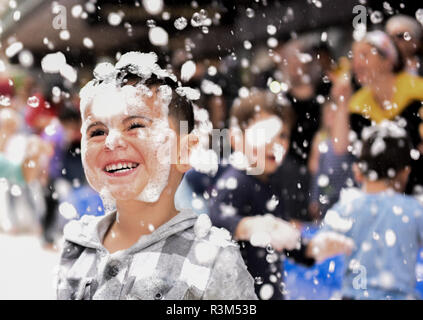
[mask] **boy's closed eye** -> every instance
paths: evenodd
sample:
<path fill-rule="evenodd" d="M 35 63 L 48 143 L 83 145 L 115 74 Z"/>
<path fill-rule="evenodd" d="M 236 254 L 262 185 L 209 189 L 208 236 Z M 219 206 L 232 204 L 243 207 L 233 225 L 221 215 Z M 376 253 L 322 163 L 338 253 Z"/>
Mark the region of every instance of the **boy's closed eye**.
<path fill-rule="evenodd" d="M 87 133 L 90 138 L 107 135 L 107 129 L 101 126 L 96 125 L 98 126 L 93 126 L 87 130 Z"/>
<path fill-rule="evenodd" d="M 130 124 L 129 129 L 129 130 L 141 128 L 145 128 L 146 126 L 145 124 L 138 122 L 134 122 Z"/>
<path fill-rule="evenodd" d="M 123 123 L 127 128 L 128 131 L 135 129 L 140 129 L 148 127 L 151 123 L 151 121 L 149 118 L 141 116 L 131 116 L 123 121 Z"/>
<path fill-rule="evenodd" d="M 106 131 L 105 133 L 105 130 L 99 129 L 95 129 L 97 130 L 93 130 L 90 134 L 90 137 L 101 136 L 105 135 Z"/>

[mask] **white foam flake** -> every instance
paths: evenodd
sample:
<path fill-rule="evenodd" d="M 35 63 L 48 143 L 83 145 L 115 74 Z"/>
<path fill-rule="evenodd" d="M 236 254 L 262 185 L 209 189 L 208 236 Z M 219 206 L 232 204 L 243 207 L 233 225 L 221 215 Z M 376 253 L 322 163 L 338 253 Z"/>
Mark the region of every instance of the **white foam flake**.
<path fill-rule="evenodd" d="M 188 60 L 182 65 L 181 70 L 181 80 L 186 82 L 190 80 L 194 75 L 196 71 L 196 65 L 192 60 Z"/>
<path fill-rule="evenodd" d="M 364 37 L 367 31 L 367 28 L 365 23 L 358 23 L 355 27 L 354 25 L 353 37 L 355 41 L 361 41 Z"/>
<path fill-rule="evenodd" d="M 275 210 L 279 203 L 279 199 L 274 195 L 272 195 L 272 198 L 267 201 L 266 204 L 266 209 L 270 212 L 271 212 Z"/>
<path fill-rule="evenodd" d="M 318 148 L 320 153 L 327 153 L 329 148 L 329 147 L 326 141 L 323 141 L 319 143 Z"/>
<path fill-rule="evenodd" d="M 264 120 L 258 121 L 249 127 L 245 132 L 246 140 L 249 144 L 257 147 L 262 146 L 269 143 L 279 134 L 282 129 L 282 121 L 276 116 L 272 116 Z"/>
<path fill-rule="evenodd" d="M 277 31 L 277 30 L 276 26 L 269 24 L 271 25 L 267 25 L 267 33 L 270 35 L 275 35 Z"/>
<path fill-rule="evenodd" d="M 22 191 L 20 187 L 18 185 L 14 185 L 12 186 L 10 191 L 12 196 L 17 197 L 21 196 L 22 195 Z"/>
<path fill-rule="evenodd" d="M 251 8 L 247 8 L 246 10 L 246 14 L 248 18 L 253 18 L 255 14 L 255 11 Z"/>
<path fill-rule="evenodd" d="M 194 198 L 191 202 L 191 204 L 194 209 L 199 210 L 203 209 L 205 205 L 204 204 L 203 200 L 200 198 Z"/>
<path fill-rule="evenodd" d="M 71 203 L 67 202 L 64 202 L 60 204 L 58 209 L 60 214 L 66 219 L 70 220 L 78 217 L 79 216 L 77 211 L 73 205 Z"/>
<path fill-rule="evenodd" d="M 176 19 L 175 18 L 174 25 L 177 30 L 181 30 L 185 29 L 188 24 L 188 22 L 186 18 L 184 17 L 180 17 Z"/>
<path fill-rule="evenodd" d="M 404 212 L 403 211 L 402 207 L 394 205 L 393 207 L 393 211 L 395 215 L 400 215 Z"/>
<path fill-rule="evenodd" d="M 83 9 L 81 5 L 74 5 L 71 10 L 71 13 L 74 18 L 79 18 L 81 15 L 83 11 Z"/>
<path fill-rule="evenodd" d="M 59 35 L 60 39 L 66 41 L 70 39 L 70 32 L 67 30 L 64 30 L 60 31 Z"/>
<path fill-rule="evenodd" d="M 279 43 L 277 39 L 275 37 L 271 37 L 267 39 L 267 46 L 270 48 L 275 48 L 277 47 Z"/>
<path fill-rule="evenodd" d="M 104 211 L 106 214 L 114 211 L 116 207 L 116 201 L 113 197 L 108 189 L 109 188 L 103 187 L 100 191 L 99 193 L 102 200 L 103 204 Z"/>
<path fill-rule="evenodd" d="M 165 46 L 168 44 L 169 38 L 168 33 L 162 27 L 156 26 L 157 27 L 150 28 L 148 34 L 148 36 L 150 43 L 156 46 Z"/>
<path fill-rule="evenodd" d="M 195 256 L 200 263 L 207 263 L 214 260 L 216 257 L 218 253 L 219 249 L 218 247 L 207 242 L 199 242 L 199 243 L 195 245 L 195 247 L 194 252 Z"/>
<path fill-rule="evenodd" d="M 418 22 L 423 25 L 423 9 L 422 8 L 418 9 L 415 13 L 415 16 Z"/>
<path fill-rule="evenodd" d="M 0 104 L 1 106 L 5 106 L 6 107 L 11 105 L 11 102 L 9 97 L 2 95 L 0 95 Z"/>
<path fill-rule="evenodd" d="M 28 98 L 27 103 L 30 107 L 35 108 L 37 108 L 39 105 L 39 99 L 35 96 L 33 96 Z"/>
<path fill-rule="evenodd" d="M 362 132 L 362 136 L 364 140 L 366 140 L 370 138 L 370 136 L 376 133 L 378 137 L 384 138 L 382 137 L 402 138 L 406 137 L 407 134 L 405 129 L 396 123 L 392 121 L 383 120 L 380 124 L 371 126 L 369 127 L 365 127 Z"/>
<path fill-rule="evenodd" d="M 112 26 L 117 26 L 122 22 L 123 14 L 122 12 L 110 12 L 108 16 L 108 23 Z"/>
<path fill-rule="evenodd" d="M 221 96 L 223 92 L 221 87 L 213 82 L 207 79 L 203 79 L 201 83 L 201 91 L 206 94 L 210 95 Z"/>
<path fill-rule="evenodd" d="M 48 136 L 52 136 L 56 133 L 57 129 L 57 124 L 53 123 L 51 124 L 49 124 L 44 130 L 44 131 Z"/>
<path fill-rule="evenodd" d="M 418 160 L 420 158 L 420 154 L 419 150 L 415 149 L 412 149 L 410 152 L 410 157 L 414 160 Z"/>
<path fill-rule="evenodd" d="M 225 185 L 227 189 L 231 190 L 235 190 L 238 186 L 238 180 L 234 177 L 229 177 L 226 181 Z"/>
<path fill-rule="evenodd" d="M 240 98 L 246 98 L 248 97 L 250 93 L 249 89 L 245 87 L 241 87 L 238 91 L 238 94 Z"/>
<path fill-rule="evenodd" d="M 370 151 L 372 156 L 376 156 L 383 152 L 386 148 L 386 144 L 383 139 L 382 137 L 377 137 L 373 143 L 372 143 Z"/>
<path fill-rule="evenodd" d="M 391 229 L 387 229 L 385 232 L 385 241 L 388 247 L 391 247 L 395 245 L 396 241 L 396 233 Z"/>
<path fill-rule="evenodd" d="M 375 11 L 371 13 L 370 18 L 371 22 L 374 24 L 378 24 L 382 22 L 383 20 L 383 16 L 382 12 L 378 11 Z"/>
<path fill-rule="evenodd" d="M 229 163 L 235 168 L 239 170 L 245 170 L 249 167 L 249 163 L 247 158 L 246 157 L 242 152 L 236 151 L 232 153 L 229 158 Z"/>
<path fill-rule="evenodd" d="M 319 187 L 323 188 L 328 186 L 330 181 L 328 176 L 324 174 L 320 174 L 322 175 L 319 175 L 318 180 L 317 182 Z"/>
<path fill-rule="evenodd" d="M 48 73 L 58 73 L 62 67 L 66 64 L 66 59 L 65 55 L 61 52 L 59 50 L 59 52 L 48 54 L 42 59 L 41 64 L 41 65 L 43 72 Z"/>
<path fill-rule="evenodd" d="M 362 243 L 361 247 L 364 252 L 366 252 L 370 251 L 372 247 L 371 243 L 370 243 L 366 241 Z"/>
<path fill-rule="evenodd" d="M 86 48 L 90 49 L 94 47 L 94 43 L 92 39 L 88 37 L 84 37 L 83 40 L 83 44 Z"/>
<path fill-rule="evenodd" d="M 196 236 L 197 237 L 201 239 L 202 238 L 206 237 L 210 231 L 211 227 L 212 227 L 212 223 L 208 215 L 204 214 L 200 214 L 197 219 L 197 220 L 194 225 L 194 232 Z"/>
<path fill-rule="evenodd" d="M 144 8 L 148 13 L 152 15 L 156 15 L 160 14 L 163 10 L 164 6 L 164 1 L 162 0 L 143 0 L 142 3 Z"/>
<path fill-rule="evenodd" d="M 200 98 L 201 94 L 199 90 L 189 87 L 179 87 L 174 91 L 180 95 L 185 97 L 190 100 L 197 100 Z"/>
<path fill-rule="evenodd" d="M 209 66 L 207 70 L 208 75 L 213 76 L 215 76 L 217 73 L 217 69 L 216 67 L 212 65 L 213 66 Z"/>
<path fill-rule="evenodd" d="M 298 59 L 302 62 L 301 63 L 305 64 L 311 62 L 313 60 L 311 55 L 307 53 L 298 53 L 297 55 Z"/>
<path fill-rule="evenodd" d="M 281 164 L 283 159 L 286 152 L 285 148 L 280 144 L 278 143 L 274 143 L 272 147 L 272 151 L 275 158 L 276 163 Z"/>
<path fill-rule="evenodd" d="M 212 22 L 212 21 L 209 17 L 208 19 L 207 12 L 203 9 L 199 11 L 201 12 L 196 12 L 193 14 L 190 22 L 193 27 L 206 27 L 211 26 Z"/>
<path fill-rule="evenodd" d="M 20 20 L 21 16 L 21 12 L 18 10 L 16 10 L 13 14 L 13 20 L 17 22 L 18 21 Z"/>
<path fill-rule="evenodd" d="M 193 169 L 199 172 L 208 174 L 214 176 L 218 169 L 218 157 L 215 151 L 210 149 L 205 149 L 200 146 L 193 149 L 190 155 L 189 162 Z"/>
<path fill-rule="evenodd" d="M 268 300 L 272 297 L 274 293 L 274 289 L 272 285 L 267 283 L 261 286 L 259 293 L 260 298 L 263 300 Z"/>
<path fill-rule="evenodd" d="M 280 92 L 281 91 L 281 87 L 279 82 L 277 81 L 273 81 L 269 84 L 269 88 L 271 92 L 276 94 Z"/>
<path fill-rule="evenodd" d="M 250 41 L 246 40 L 243 42 L 243 45 L 246 50 L 250 50 L 252 47 L 252 43 Z"/>
<path fill-rule="evenodd" d="M 395 278 L 392 272 L 386 271 L 382 271 L 379 275 L 379 282 L 381 287 L 385 289 L 389 289 L 393 287 L 395 280 Z"/>
<path fill-rule="evenodd" d="M 22 50 L 19 54 L 18 58 L 19 62 L 22 66 L 27 68 L 32 66 L 34 61 L 33 54 L 28 50 Z"/>
<path fill-rule="evenodd" d="M 23 49 L 23 43 L 21 42 L 15 42 L 11 44 L 6 48 L 5 53 L 8 58 L 12 58 L 13 57 Z"/>
<path fill-rule="evenodd" d="M 71 83 L 75 83 L 77 81 L 78 73 L 77 75 L 77 70 L 71 66 L 67 64 L 66 64 L 62 66 L 60 70 L 60 75 L 64 78 L 71 82 Z"/>
<path fill-rule="evenodd" d="M 219 206 L 220 212 L 221 210 L 222 217 L 230 217 L 234 216 L 237 212 L 237 209 L 233 207 L 233 206 L 229 204 L 229 205 L 222 203 Z"/>
<path fill-rule="evenodd" d="M 342 232 L 346 232 L 350 230 L 353 224 L 353 223 L 352 219 L 345 218 L 340 216 L 336 211 L 332 210 L 328 210 L 325 217 L 324 222 L 326 224 L 336 231 Z"/>

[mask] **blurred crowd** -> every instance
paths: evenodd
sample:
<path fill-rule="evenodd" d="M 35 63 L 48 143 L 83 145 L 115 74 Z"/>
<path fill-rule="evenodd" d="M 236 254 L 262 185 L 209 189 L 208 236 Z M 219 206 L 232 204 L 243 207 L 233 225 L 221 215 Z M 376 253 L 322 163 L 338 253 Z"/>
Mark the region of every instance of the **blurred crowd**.
<path fill-rule="evenodd" d="M 196 103 L 200 109 L 207 110 L 213 129 L 229 129 L 220 142 L 220 151 L 229 146 L 234 154 L 243 152 L 236 147 L 236 130 L 243 132 L 257 123 L 273 126 L 282 123 L 277 136 L 266 142 L 264 173 L 258 176 L 248 175 L 240 168 L 235 168 L 221 152 L 218 170 L 212 174 L 192 169 L 185 175 L 176 200 L 178 206 L 191 206 L 197 213 L 207 213 L 215 225 L 226 228 L 247 247 L 244 258 L 257 283 L 257 292 L 262 299 L 283 299 L 284 291 L 281 287 L 283 272 L 268 255 L 278 250 L 278 237 L 290 231 L 280 221 L 288 222 L 300 231 L 307 226 L 319 226 L 331 208 L 339 202 L 341 191 L 346 188 L 361 187 L 363 183 L 354 172 L 354 164 L 359 158 L 356 147 L 363 139 L 363 129 L 382 124 L 385 120 L 394 121 L 406 132 L 411 142 L 409 163 L 394 159 L 375 158 L 376 167 L 394 170 L 387 179 L 395 179 L 405 166 L 410 168 L 409 176 L 393 185 L 394 191 L 417 198 L 423 197 L 423 143 L 423 106 L 422 26 L 412 16 L 397 15 L 371 30 L 336 49 L 329 44 L 328 33 L 298 34 L 273 48 L 263 47 L 247 48 L 248 56 L 232 56 L 197 60 L 184 50 L 174 52 L 169 62 L 177 74 L 188 59 L 196 64 L 192 76 L 184 83 L 201 91 L 201 98 Z M 87 185 L 80 157 L 81 125 L 77 87 L 67 88 L 60 79 L 46 78 L 41 80 L 28 74 L 4 74 L 0 84 L 0 230 L 7 233 L 36 233 L 45 247 L 54 249 L 61 236 L 65 223 L 86 214 L 103 215 L 104 210 L 100 197 Z M 271 234 L 272 249 L 255 246 L 251 236 L 258 230 Z M 372 183 L 385 178 L 379 171 L 361 169 Z M 301 253 L 291 249 L 288 255 L 306 265 L 313 263 Z M 263 283 L 274 287 L 270 295 L 262 292 Z M 325 248 L 327 257 L 337 249 Z M 388 142 L 383 139 L 382 144 L 381 155 Z M 270 122 L 275 116 L 280 122 Z M 397 239 L 406 235 L 396 234 Z"/>

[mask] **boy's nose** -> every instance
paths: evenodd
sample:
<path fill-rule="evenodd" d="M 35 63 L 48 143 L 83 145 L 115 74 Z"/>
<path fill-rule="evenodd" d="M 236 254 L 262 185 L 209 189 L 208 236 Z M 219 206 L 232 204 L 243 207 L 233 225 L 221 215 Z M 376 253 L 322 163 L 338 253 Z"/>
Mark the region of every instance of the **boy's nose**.
<path fill-rule="evenodd" d="M 105 143 L 105 147 L 110 150 L 114 150 L 116 148 L 124 148 L 126 147 L 126 143 L 120 132 L 118 130 L 112 129 L 107 136 Z"/>

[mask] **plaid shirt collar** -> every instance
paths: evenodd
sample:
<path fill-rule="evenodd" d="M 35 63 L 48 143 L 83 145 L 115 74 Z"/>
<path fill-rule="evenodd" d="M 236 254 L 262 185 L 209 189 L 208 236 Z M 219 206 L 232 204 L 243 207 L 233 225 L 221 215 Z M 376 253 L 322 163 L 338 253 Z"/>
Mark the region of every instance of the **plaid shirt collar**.
<path fill-rule="evenodd" d="M 116 211 L 115 211 L 100 217 L 85 215 L 79 220 L 70 221 L 65 227 L 64 232 L 64 239 L 82 246 L 90 248 L 104 250 L 102 243 L 105 234 L 114 220 L 116 219 Z M 132 253 L 140 250 L 171 235 L 192 227 L 197 219 L 198 215 L 191 210 L 187 209 L 183 209 L 178 214 L 155 230 L 150 234 L 141 236 L 139 240 L 132 247 L 128 249 L 128 253 Z"/>

